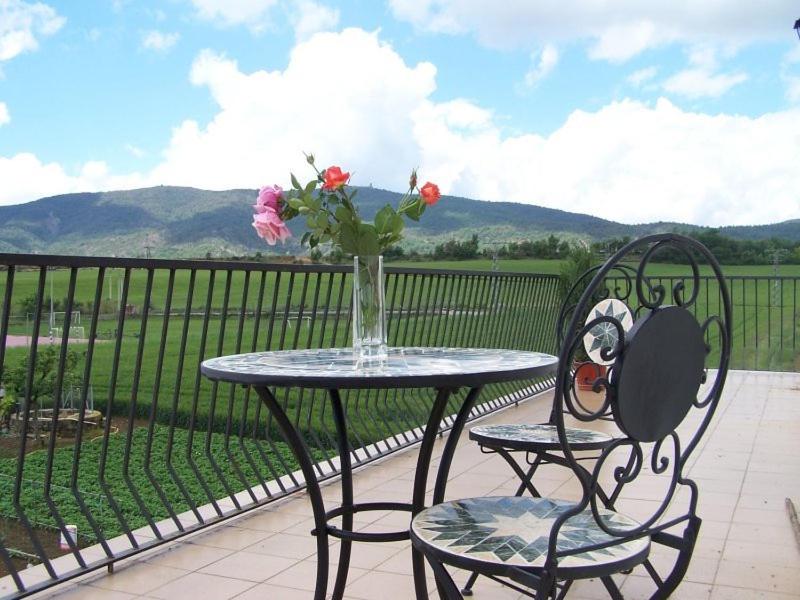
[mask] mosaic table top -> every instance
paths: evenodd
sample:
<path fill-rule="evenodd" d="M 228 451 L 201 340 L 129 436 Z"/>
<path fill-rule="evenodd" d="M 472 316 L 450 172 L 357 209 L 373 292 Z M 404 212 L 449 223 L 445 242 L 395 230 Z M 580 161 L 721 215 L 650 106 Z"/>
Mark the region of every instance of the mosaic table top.
<path fill-rule="evenodd" d="M 542 353 L 501 349 L 399 347 L 389 349 L 387 360 L 361 362 L 351 348 L 274 351 L 226 356 L 204 361 L 201 367 L 202 373 L 211 379 L 251 385 L 286 385 L 325 388 L 353 388 L 475 386 L 499 382 L 533 378 L 554 372 L 557 365 L 557 357 Z"/>
<path fill-rule="evenodd" d="M 511 497 L 473 498 L 443 503 L 424 510 L 413 519 L 412 530 L 416 537 L 463 562 L 482 562 L 532 568 L 543 567 L 546 561 L 550 530 L 556 518 L 574 506 L 573 502 L 545 498 Z M 644 537 L 615 544 L 604 548 L 562 557 L 559 561 L 559 569 L 597 567 L 638 562 L 649 553 L 650 538 Z M 597 524 L 589 509 L 573 516 L 561 527 L 557 542 L 557 550 L 571 550 L 619 539 L 604 532 Z M 600 513 L 605 523 L 618 529 L 629 529 L 638 525 L 633 519 L 601 508 Z"/>
<path fill-rule="evenodd" d="M 470 439 L 489 446 L 500 446 L 522 450 L 547 449 L 559 449 L 560 445 L 557 429 L 555 425 L 545 424 L 492 424 L 473 427 L 470 431 Z M 572 446 L 582 446 L 586 449 L 597 449 L 609 444 L 613 439 L 610 435 L 600 432 L 578 428 L 565 428 L 568 443 Z"/>

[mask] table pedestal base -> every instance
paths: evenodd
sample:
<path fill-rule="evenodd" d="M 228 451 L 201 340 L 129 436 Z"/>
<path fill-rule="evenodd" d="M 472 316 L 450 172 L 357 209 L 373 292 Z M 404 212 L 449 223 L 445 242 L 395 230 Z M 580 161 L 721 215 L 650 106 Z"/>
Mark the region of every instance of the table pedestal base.
<path fill-rule="evenodd" d="M 411 503 L 383 502 L 354 503 L 350 444 L 347 439 L 346 418 L 339 391 L 335 389 L 329 390 L 337 433 L 337 442 L 341 464 L 342 505 L 326 512 L 319 485 L 314 472 L 313 460 L 304 440 L 297 432 L 283 409 L 267 387 L 256 387 L 262 401 L 271 413 L 298 462 L 305 479 L 315 523 L 312 533 L 317 539 L 317 572 L 314 600 L 326 600 L 329 568 L 328 536 L 341 539 L 339 563 L 332 594 L 333 600 L 341 600 L 344 594 L 349 567 L 352 542 L 384 542 L 410 539 L 408 530 L 374 533 L 353 531 L 353 517 L 355 513 L 374 510 L 397 510 L 409 512 L 412 517 L 425 508 L 426 487 L 432 454 L 437 435 L 453 390 L 445 388 L 438 390 L 421 442 L 413 486 Z M 460 436 L 481 389 L 476 387 L 470 389 L 456 415 L 439 464 L 432 501 L 434 505 L 443 501 L 452 459 Z M 420 552 L 412 549 L 412 558 L 416 599 L 423 600 L 428 599 L 424 559 Z M 330 525 L 329 521 L 341 517 L 341 527 Z"/>

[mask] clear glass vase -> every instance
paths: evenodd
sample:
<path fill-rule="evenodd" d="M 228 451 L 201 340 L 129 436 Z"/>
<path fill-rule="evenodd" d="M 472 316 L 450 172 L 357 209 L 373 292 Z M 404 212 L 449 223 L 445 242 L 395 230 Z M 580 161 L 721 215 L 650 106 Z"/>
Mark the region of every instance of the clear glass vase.
<path fill-rule="evenodd" d="M 372 361 L 384 360 L 387 356 L 387 336 L 385 306 L 385 294 L 383 268 L 383 256 L 354 256 L 353 302 L 353 344 L 354 352 L 359 360 Z"/>

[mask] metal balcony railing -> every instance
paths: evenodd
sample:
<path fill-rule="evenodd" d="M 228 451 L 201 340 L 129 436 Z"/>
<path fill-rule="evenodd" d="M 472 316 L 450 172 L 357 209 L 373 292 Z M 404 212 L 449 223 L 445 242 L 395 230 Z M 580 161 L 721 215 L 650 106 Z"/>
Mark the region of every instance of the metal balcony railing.
<path fill-rule="evenodd" d="M 197 370 L 202 359 L 219 355 L 270 349 L 348 346 L 351 342 L 351 272 L 347 267 L 227 262 L 149 260 L 0 254 L 0 379 L 6 394 L 0 405 L 0 568 L 8 585 L 0 588 L 7 598 L 24 596 L 262 505 L 302 487 L 293 458 L 274 424 L 250 390 L 206 381 Z M 388 268 L 386 292 L 390 345 L 503 347 L 554 352 L 554 331 L 558 300 L 558 279 L 545 275 Z M 345 394 L 355 464 L 365 463 L 419 441 L 434 392 L 393 390 Z M 321 479 L 337 475 L 334 429 L 326 397 L 310 390 L 280 390 L 277 394 L 317 458 L 317 475 Z M 548 388 L 550 380 L 487 387 L 472 416 L 484 414 Z"/>

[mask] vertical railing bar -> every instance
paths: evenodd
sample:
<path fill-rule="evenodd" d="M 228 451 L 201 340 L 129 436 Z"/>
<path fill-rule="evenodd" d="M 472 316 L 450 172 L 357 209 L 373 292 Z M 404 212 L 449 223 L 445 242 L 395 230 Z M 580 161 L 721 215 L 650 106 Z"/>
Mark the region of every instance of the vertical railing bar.
<path fill-rule="evenodd" d="M 526 315 L 526 319 L 520 319 L 521 322 L 517 334 L 520 340 L 519 348 L 526 350 L 533 350 L 543 351 L 542 348 L 533 348 L 529 343 L 529 335 L 537 320 L 544 320 L 544 317 L 537 319 L 538 314 L 536 308 L 541 291 L 543 287 L 543 280 L 533 274 L 526 278 L 528 291 L 526 296 L 524 312 Z"/>
<path fill-rule="evenodd" d="M 451 346 L 453 331 L 456 326 L 457 312 L 460 305 L 460 296 L 462 292 L 463 275 L 454 275 L 448 296 L 447 306 L 445 310 L 445 321 L 442 330 L 442 334 L 441 338 L 443 346 Z"/>
<path fill-rule="evenodd" d="M 783 333 L 784 325 L 783 327 L 784 319 L 784 279 L 780 278 L 778 281 L 779 285 L 780 299 L 779 309 L 780 319 L 780 334 L 779 338 L 780 350 L 781 354 L 783 351 L 783 345 L 784 331 Z"/>
<path fill-rule="evenodd" d="M 465 318 L 465 314 L 475 281 L 474 277 L 467 275 L 462 275 L 461 290 L 458 299 L 458 305 L 453 316 L 453 325 L 450 337 L 447 342 L 450 347 L 462 347 L 462 341 L 464 333 Z"/>
<path fill-rule="evenodd" d="M 488 336 L 488 332 L 495 317 L 497 312 L 497 302 L 499 298 L 502 278 L 497 274 L 494 273 L 489 276 L 490 280 L 489 295 L 487 299 L 486 311 L 484 312 L 481 324 L 481 336 L 480 347 L 491 347 L 487 340 Z"/>
<path fill-rule="evenodd" d="M 796 339 L 798 326 L 797 311 L 797 285 L 798 279 L 794 277 L 793 282 L 793 317 L 792 321 L 794 325 L 793 328 L 792 349 L 796 349 Z"/>
<path fill-rule="evenodd" d="M 211 448 L 212 444 L 212 438 L 215 427 L 216 407 L 218 395 L 219 382 L 213 380 L 211 388 L 208 422 L 204 445 L 204 453 L 209 464 L 237 510 L 241 510 L 241 505 L 215 458 Z M 224 290 L 216 352 L 216 356 L 222 356 L 224 352 L 224 343 L 230 299 L 233 273 L 232 269 L 226 269 L 226 277 Z"/>
<path fill-rule="evenodd" d="M 39 278 L 36 297 L 34 320 L 29 353 L 24 395 L 24 418 L 20 435 L 20 445 L 18 455 L 13 500 L 15 511 L 26 530 L 37 555 L 41 558 L 50 577 L 54 580 L 57 576 L 45 551 L 30 523 L 20 502 L 21 488 L 26 451 L 31 407 L 31 398 L 39 334 L 41 323 L 41 316 L 47 272 L 47 267 L 40 267 L 39 272 Z"/>
<path fill-rule="evenodd" d="M 530 277 L 524 278 L 520 277 L 520 284 L 523 290 L 521 294 L 521 300 L 518 311 L 518 316 L 514 321 L 514 326 L 511 333 L 511 337 L 515 344 L 514 348 L 526 350 L 527 346 L 523 342 L 525 329 L 533 313 L 532 306 L 536 287 L 534 278 Z"/>
<path fill-rule="evenodd" d="M 332 456 L 327 449 L 333 445 L 327 446 L 322 443 L 314 428 L 312 421 L 315 406 L 318 396 L 322 396 L 322 403 L 328 402 L 327 394 L 319 394 L 317 390 L 309 390 L 310 399 L 307 413 L 306 426 L 309 435 L 316 446 L 322 453 L 325 461 L 333 468 Z M 306 349 L 310 349 L 312 341 L 321 284 L 321 274 L 317 273 L 315 278 L 316 282 L 314 288 L 312 304 L 312 314 L 310 320 L 308 336 L 306 342 Z M 311 273 L 305 273 L 300 309 L 298 315 L 297 342 L 295 346 L 299 343 L 299 335 L 303 320 L 306 294 Z M 314 463 L 322 477 L 323 471 L 319 460 Z M 299 406 L 302 402 L 303 390 L 300 390 Z M 327 430 L 323 431 L 327 435 L 329 442 L 332 439 Z M 319 427 L 324 429 L 324 424 L 320 421 Z"/>
<path fill-rule="evenodd" d="M 72 494 L 79 506 L 82 513 L 92 529 L 96 540 L 101 546 L 106 556 L 113 557 L 113 552 L 107 542 L 106 538 L 85 502 L 78 486 L 79 467 L 83 440 L 84 422 L 89 390 L 100 309 L 105 272 L 105 267 L 100 267 L 97 274 L 94 299 L 86 354 L 84 363 L 83 380 L 77 424 L 70 480 L 70 487 Z"/>
<path fill-rule="evenodd" d="M 3 372 L 5 365 L 6 344 L 8 337 L 8 325 L 11 312 L 11 297 L 14 290 L 14 274 L 16 270 L 15 265 L 8 265 L 8 269 L 6 273 L 6 288 L 3 297 L 3 311 L 0 315 L 0 381 L 3 381 Z M 25 585 L 23 584 L 16 567 L 6 549 L 4 540 L 0 540 L 0 558 L 14 581 L 14 584 L 20 592 L 25 591 Z"/>
<path fill-rule="evenodd" d="M 321 348 L 325 347 L 324 343 L 329 314 L 331 297 L 333 288 L 333 283 L 335 274 L 332 272 L 328 274 L 328 280 L 326 288 L 326 294 L 323 311 L 322 322 L 320 328 L 320 333 L 318 343 L 318 347 Z"/>
<path fill-rule="evenodd" d="M 315 287 L 313 297 L 308 335 L 306 343 L 306 349 L 311 349 L 312 345 L 314 329 L 316 323 L 319 299 L 321 287 L 322 275 L 321 273 L 317 273 Z"/>
<path fill-rule="evenodd" d="M 291 312 L 291 307 L 292 295 L 294 288 L 295 273 L 291 271 L 290 275 L 287 290 L 286 300 L 284 306 L 283 318 L 281 324 L 281 328 L 279 345 L 279 349 L 285 349 L 285 342 L 286 330 Z"/>
<path fill-rule="evenodd" d="M 145 348 L 146 333 L 149 316 L 154 272 L 153 268 L 148 268 L 139 337 L 137 348 L 137 354 L 135 362 L 131 392 L 131 398 L 123 461 L 123 479 L 150 528 L 158 540 L 162 540 L 163 536 L 157 527 L 151 513 L 138 492 L 130 475 L 130 463 L 138 397 L 138 389 L 141 376 L 143 355 Z"/>
<path fill-rule="evenodd" d="M 9 265 L 6 275 L 6 286 L 4 294 L 2 314 L 0 317 L 0 380 L 2 380 L 5 366 L 5 355 L 7 344 L 7 339 L 9 327 L 9 323 L 11 308 L 11 302 L 14 284 L 15 272 L 15 265 Z"/>
<path fill-rule="evenodd" d="M 123 283 L 118 312 L 116 337 L 110 377 L 109 388 L 104 424 L 103 442 L 99 462 L 99 482 L 118 520 L 122 526 L 123 531 L 134 548 L 140 547 L 117 503 L 105 478 L 105 470 L 111 432 L 111 416 L 113 412 L 113 401 L 116 396 L 119 363 L 122 350 L 122 343 L 126 312 L 124 308 L 127 304 L 130 285 L 131 268 L 126 268 L 123 273 Z"/>
<path fill-rule="evenodd" d="M 447 282 L 447 274 L 442 275 L 438 274 L 436 276 L 436 288 L 433 292 L 433 297 L 431 301 L 428 305 L 430 308 L 430 312 L 425 314 L 428 320 L 428 334 L 425 340 L 425 345 L 430 347 L 432 338 L 434 341 L 438 338 L 433 338 L 434 324 L 438 324 L 438 320 L 436 317 L 437 306 L 440 313 L 441 311 L 440 300 L 444 302 L 444 293 L 440 294 L 439 289 L 442 288 L 442 277 Z M 438 335 L 438 326 L 435 331 Z"/>
<path fill-rule="evenodd" d="M 416 343 L 416 327 L 420 319 L 418 318 L 415 323 L 415 328 L 413 334 L 415 342 L 414 345 L 425 345 L 422 341 L 426 325 L 428 310 L 431 304 L 431 297 L 433 290 L 433 281 L 434 275 L 429 275 L 424 307 L 420 304 L 417 310 L 422 312 L 422 330 L 420 333 L 420 342 Z M 417 419 L 421 424 L 425 422 L 425 415 L 419 402 L 416 398 L 416 390 L 410 390 L 411 401 L 410 403 L 412 408 L 420 408 L 417 412 L 418 416 Z M 427 331 L 430 333 L 430 326 Z"/>
<path fill-rule="evenodd" d="M 469 321 L 466 337 L 470 346 L 475 345 L 475 332 L 478 330 L 477 323 L 481 315 L 481 305 L 487 282 L 487 278 L 481 275 L 476 277 L 478 282 L 475 294 L 470 304 L 471 317 Z"/>
<path fill-rule="evenodd" d="M 212 309 L 214 291 L 216 280 L 216 270 L 210 269 L 209 273 L 202 327 L 198 351 L 198 358 L 192 395 L 192 406 L 189 416 L 189 424 L 187 437 L 186 460 L 200 483 L 210 503 L 220 518 L 224 514 L 216 500 L 215 496 L 205 479 L 202 475 L 193 455 L 195 429 L 197 421 L 197 412 L 202 381 L 203 377 L 200 370 L 200 366 L 205 357 L 206 348 L 208 339 L 208 331 Z"/>
<path fill-rule="evenodd" d="M 511 333 L 514 324 L 516 309 L 521 295 L 522 277 L 516 277 L 512 280 L 510 293 L 506 294 L 506 308 L 502 326 L 501 327 L 499 339 L 499 348 L 510 348 L 515 347 L 508 344 L 512 343 Z"/>
<path fill-rule="evenodd" d="M 150 465 L 154 437 L 159 395 L 169 328 L 172 298 L 174 287 L 175 269 L 169 269 L 164 312 L 162 319 L 162 327 L 159 350 L 157 358 L 155 378 L 151 400 L 147 439 L 144 455 L 144 472 L 179 531 L 183 533 L 184 529 L 173 508 L 157 479 L 153 474 Z"/>
<path fill-rule="evenodd" d="M 240 420 L 239 443 L 242 452 L 251 468 L 257 475 L 267 497 L 273 496 L 261 471 L 256 464 L 246 446 L 245 441 L 246 434 L 245 427 L 250 408 L 250 401 L 252 389 L 248 386 L 244 391 L 244 401 Z M 254 315 L 253 334 L 251 343 L 250 352 L 257 352 L 263 305 L 263 300 L 266 287 L 267 271 L 261 270 L 260 275 L 259 287 Z M 261 446 L 258 436 L 260 409 L 261 401 L 257 400 L 253 425 L 253 443 L 259 456 L 266 466 L 272 480 L 279 481 L 279 475 L 274 469 L 271 462 Z"/>
<path fill-rule="evenodd" d="M 397 291 L 400 286 L 401 274 L 395 274 L 393 278 L 393 284 L 391 298 L 389 305 L 389 313 L 387 321 L 387 339 L 390 346 L 398 346 L 397 340 L 398 336 L 395 325 L 399 321 L 395 314 Z M 389 412 L 389 396 L 393 390 L 382 390 L 383 403 L 388 414 Z M 402 279 L 401 306 L 401 315 L 402 313 L 402 303 L 405 292 L 407 279 L 407 274 L 403 274 Z M 404 424 L 400 428 L 402 432 L 408 429 L 407 423 L 402 415 L 402 411 L 396 411 L 396 413 Z M 401 443 L 398 438 L 398 432 L 394 431 L 390 434 L 397 446 Z M 392 335 L 393 329 L 395 334 L 392 340 Z"/>
<path fill-rule="evenodd" d="M 772 312 L 773 308 L 772 303 L 772 295 L 771 290 L 773 286 L 773 279 L 769 278 L 766 280 L 767 288 L 766 292 L 767 300 L 767 349 L 771 348 L 772 326 Z M 768 365 L 769 363 L 769 351 L 768 354 Z"/>
<path fill-rule="evenodd" d="M 233 410 L 237 386 L 233 385 L 229 385 L 228 403 L 227 407 L 223 446 L 223 450 L 229 461 L 231 467 L 253 503 L 257 503 L 257 498 L 247 478 L 242 471 L 240 466 L 230 449 L 230 440 L 233 422 Z M 239 310 L 239 315 L 234 346 L 234 354 L 240 354 L 242 349 L 242 342 L 244 327 L 247 311 L 247 304 L 249 293 L 250 275 L 250 271 L 245 271 L 242 289 L 242 299 Z"/>
<path fill-rule="evenodd" d="M 267 332 L 264 349 L 268 351 L 272 349 L 275 317 L 281 279 L 281 271 L 275 273 L 270 311 L 270 318 L 268 323 Z M 274 475 L 276 473 L 267 457 L 267 454 L 258 442 L 258 423 L 260 423 L 263 403 L 259 400 L 256 404 L 256 411 L 254 419 L 255 425 L 253 438 L 256 443 L 260 454 L 268 465 L 270 471 L 273 475 L 275 481 L 283 493 L 288 492 L 280 476 Z M 282 458 L 273 441 L 271 433 L 272 427 L 272 415 L 268 411 L 265 426 L 265 438 L 269 446 L 270 450 L 280 464 L 284 473 L 291 473 L 291 470 Z"/>
<path fill-rule="evenodd" d="M 497 274 L 493 273 L 486 276 L 487 287 L 486 294 L 483 299 L 483 306 L 481 312 L 480 319 L 477 324 L 478 332 L 478 336 L 476 340 L 477 346 L 482 348 L 486 347 L 486 332 L 487 322 L 493 309 L 492 305 L 497 287 Z"/>
<path fill-rule="evenodd" d="M 172 461 L 175 429 L 182 382 L 185 355 L 190 323 L 193 299 L 196 282 L 196 269 L 190 269 L 186 305 L 184 313 L 184 320 L 181 334 L 179 351 L 177 355 L 176 377 L 168 428 L 168 433 L 165 462 L 171 478 L 178 488 L 190 509 L 199 523 L 204 524 L 205 520 L 200 513 L 195 502 L 189 493 L 182 479 L 174 468 Z"/>
<path fill-rule="evenodd" d="M 425 345 L 421 342 L 425 329 L 425 320 L 430 302 L 431 294 L 433 290 L 433 279 L 434 275 L 424 276 L 423 282 L 427 284 L 421 287 L 421 292 L 417 309 L 417 318 L 415 319 L 414 328 L 412 331 L 412 336 L 414 341 L 412 345 L 417 346 Z M 420 334 L 420 340 L 418 343 L 416 329 L 420 321 L 422 322 L 422 330 Z M 425 294 L 424 306 L 422 298 L 423 292 L 427 292 Z"/>
<path fill-rule="evenodd" d="M 414 324 L 413 327 L 411 326 L 412 318 L 412 310 L 414 306 L 414 294 L 418 280 L 423 281 L 422 276 L 415 273 L 412 276 L 412 282 L 409 294 L 409 302 L 406 319 L 404 325 L 402 337 L 398 344 L 404 346 L 415 346 L 413 339 L 417 316 L 413 317 Z M 410 405 L 406 400 L 406 390 L 393 390 L 392 394 L 397 406 L 401 402 L 410 416 L 412 427 L 406 429 L 414 432 L 416 430 L 418 419 Z M 424 283 L 420 283 L 420 288 L 419 297 L 421 298 Z M 419 311 L 419 300 L 417 301 L 416 314 L 418 317 Z M 408 333 L 409 327 L 412 327 L 412 333 L 410 339 Z M 412 433 L 412 438 L 416 440 L 419 436 L 415 433 Z"/>
<path fill-rule="evenodd" d="M 279 343 L 278 349 L 285 349 L 286 330 L 291 310 L 292 295 L 294 290 L 295 272 L 291 272 L 288 280 L 281 327 Z M 289 413 L 288 408 L 290 388 L 283 388 L 283 394 L 282 407 L 288 416 Z M 296 488 L 301 486 L 299 482 L 293 475 L 287 464 L 288 473 Z M 299 424 L 295 422 L 294 424 L 296 428 Z M 276 391 L 276 400 L 277 398 L 277 389 Z M 269 418 L 272 419 L 271 413 Z"/>
<path fill-rule="evenodd" d="M 446 321 L 446 307 L 448 303 L 449 296 L 452 290 L 452 278 L 447 274 L 443 274 L 443 281 L 440 282 L 441 289 L 438 285 L 434 299 L 434 307 L 429 334 L 429 341 L 432 337 L 433 345 L 442 346 L 443 336 L 440 335 L 440 330 Z M 438 309 L 436 307 L 438 301 Z"/>
<path fill-rule="evenodd" d="M 44 481 L 44 497 L 52 516 L 56 522 L 59 530 L 66 540 L 70 550 L 81 568 L 86 568 L 86 564 L 80 552 L 75 539 L 67 532 L 66 525 L 60 513 L 51 496 L 52 476 L 56 437 L 58 430 L 58 422 L 61 405 L 61 398 L 63 390 L 63 378 L 67 360 L 72 312 L 74 304 L 74 296 L 77 277 L 77 267 L 72 267 L 70 271 L 60 351 L 56 379 L 54 383 L 53 412 L 51 422 Z"/>

